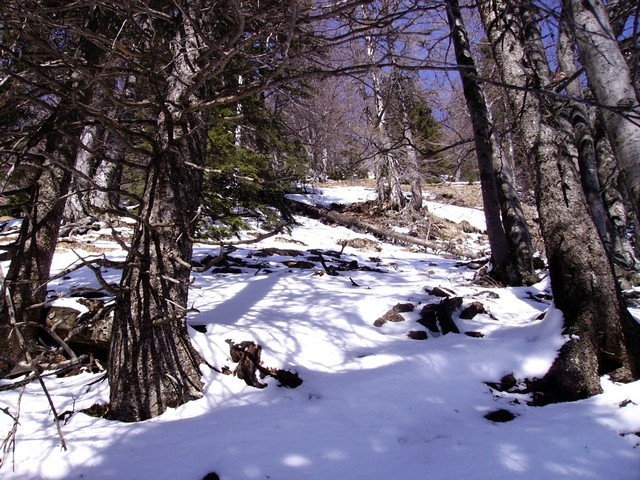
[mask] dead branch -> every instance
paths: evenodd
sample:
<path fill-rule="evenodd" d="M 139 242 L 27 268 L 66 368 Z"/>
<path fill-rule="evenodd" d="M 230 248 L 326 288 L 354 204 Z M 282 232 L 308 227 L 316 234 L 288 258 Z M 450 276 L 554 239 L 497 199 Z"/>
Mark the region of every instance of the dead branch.
<path fill-rule="evenodd" d="M 12 458 L 12 463 L 15 469 L 15 445 L 17 429 L 19 424 L 21 401 L 25 390 L 24 386 L 18 397 L 16 408 L 16 414 L 12 415 L 7 407 L 0 409 L 3 412 L 12 418 L 13 422 L 12 426 L 7 435 L 0 446 L 1 448 L 2 456 L 0 459 L 0 469 L 4 464 L 4 459 L 8 451 L 11 450 Z"/>
<path fill-rule="evenodd" d="M 335 212 L 321 207 L 302 203 L 297 203 L 297 207 L 304 212 L 330 220 L 334 222 L 352 229 L 357 228 L 381 237 L 387 238 L 402 242 L 421 246 L 436 251 L 440 251 L 444 250 L 458 256 L 467 256 L 462 252 L 450 245 L 444 246 L 435 242 L 424 239 L 418 238 L 391 230 L 391 229 L 379 226 L 360 220 L 349 215 L 341 214 Z"/>
<path fill-rule="evenodd" d="M 60 424 L 60 418 L 46 386 L 41 375 L 39 364 L 36 368 L 35 374 L 42 389 L 45 394 L 54 417 L 54 420 L 61 443 L 61 446 L 64 451 L 68 450 L 66 444 Z"/>

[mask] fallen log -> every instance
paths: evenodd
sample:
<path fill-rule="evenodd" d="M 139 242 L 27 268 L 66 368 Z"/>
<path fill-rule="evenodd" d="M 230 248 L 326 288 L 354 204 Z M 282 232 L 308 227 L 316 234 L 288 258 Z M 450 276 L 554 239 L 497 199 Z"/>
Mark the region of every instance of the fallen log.
<path fill-rule="evenodd" d="M 304 213 L 318 217 L 322 217 L 349 228 L 355 228 L 366 231 L 377 236 L 424 247 L 436 251 L 444 251 L 460 257 L 472 257 L 475 255 L 460 250 L 451 244 L 444 245 L 437 242 L 415 237 L 395 231 L 385 227 L 375 225 L 346 214 L 341 214 L 328 209 L 313 205 L 296 202 L 296 207 Z"/>

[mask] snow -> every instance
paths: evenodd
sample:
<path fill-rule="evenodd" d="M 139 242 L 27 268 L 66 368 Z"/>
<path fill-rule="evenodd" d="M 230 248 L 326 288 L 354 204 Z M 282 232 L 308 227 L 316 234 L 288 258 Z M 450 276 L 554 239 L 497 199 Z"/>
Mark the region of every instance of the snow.
<path fill-rule="evenodd" d="M 362 252 L 347 246 L 343 255 L 365 265 L 374 255 L 380 272 L 356 270 L 333 276 L 284 267 L 279 256 L 257 258 L 271 273 L 245 268 L 241 274 L 196 274 L 189 301 L 200 311 L 189 318 L 190 325 L 207 325 L 206 333 L 190 330 L 194 344 L 211 365 L 233 367 L 225 340 L 255 340 L 263 346 L 263 360 L 266 366 L 295 370 L 305 382 L 296 389 L 281 388 L 270 378 L 266 390 L 253 389 L 235 377 L 221 375 L 204 366 L 205 396 L 146 422 L 127 424 L 90 417 L 77 411 L 108 400 L 108 384 L 96 374 L 85 373 L 67 378 L 44 378 L 58 413 L 76 411 L 62 427 L 68 450 L 62 451 L 49 406 L 37 382 L 27 386 L 22 397 L 15 449 L 4 454 L 0 475 L 4 479 L 199 479 L 214 471 L 224 480 L 275 479 L 493 479 L 638 479 L 640 432 L 640 382 L 624 385 L 602 378 L 603 394 L 576 403 L 529 407 L 526 394 L 497 392 L 483 382 L 497 382 L 509 372 L 519 379 L 543 376 L 565 339 L 561 333 L 562 313 L 550 303 L 531 299 L 550 288 L 547 279 L 531 287 L 501 289 L 477 287 L 468 281 L 472 274 L 452 260 L 383 243 L 381 252 Z M 466 303 L 481 301 L 489 311 L 470 320 L 454 319 L 462 331 L 482 332 L 483 338 L 452 334 L 420 341 L 407 338 L 408 331 L 424 329 L 416 322 L 419 310 L 403 314 L 406 321 L 374 327 L 373 322 L 398 302 L 421 304 L 438 301 L 424 290 L 438 286 L 453 289 Z M 305 251 L 313 248 L 338 249 L 337 240 L 372 236 L 298 217 L 300 224 L 289 234 L 240 247 L 233 256 L 248 258 L 260 248 L 275 247 Z M 335 188 L 323 195 L 314 194 L 313 202 L 346 202 L 368 196 L 367 190 Z M 98 286 L 83 268 L 56 282 L 52 289 L 59 293 L 69 286 Z M 21 390 L 0 392 L 0 408 L 15 415 Z M 503 407 L 517 416 L 509 423 L 493 423 L 483 416 Z M 62 251 L 53 266 L 58 272 L 77 259 Z M 0 411 L 0 438 L 4 438 L 14 422 Z M 216 246 L 196 245 L 195 257 L 218 253 Z M 115 271 L 104 271 L 111 282 Z M 352 286 L 349 276 L 361 286 Z"/>

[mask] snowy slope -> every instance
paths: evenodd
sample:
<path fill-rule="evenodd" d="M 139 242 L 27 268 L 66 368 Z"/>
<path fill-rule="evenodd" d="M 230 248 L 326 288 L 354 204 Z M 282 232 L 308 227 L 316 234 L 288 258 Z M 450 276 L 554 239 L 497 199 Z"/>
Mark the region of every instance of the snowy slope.
<path fill-rule="evenodd" d="M 381 252 L 362 252 L 347 246 L 342 256 L 363 265 L 375 265 L 379 272 L 355 270 L 332 276 L 283 266 L 279 256 L 261 257 L 263 270 L 244 268 L 240 274 L 197 273 L 190 300 L 200 312 L 189 318 L 191 325 L 207 325 L 206 333 L 190 331 L 197 348 L 212 365 L 233 367 L 225 339 L 259 341 L 266 366 L 296 370 L 304 382 L 298 389 L 279 388 L 273 379 L 263 391 L 251 388 L 235 377 L 221 375 L 204 367 L 205 397 L 139 424 L 123 424 L 74 413 L 62 428 L 69 450 L 62 451 L 47 403 L 38 384 L 29 385 L 22 396 L 15 452 L 4 453 L 0 477 L 10 479 L 199 479 L 214 471 L 224 480 L 265 479 L 494 479 L 639 479 L 640 438 L 630 433 L 640 431 L 640 382 L 622 386 L 603 379 L 604 394 L 584 401 L 538 408 L 526 406 L 526 396 L 496 392 L 483 382 L 497 382 L 510 372 L 520 379 L 544 374 L 562 342 L 561 313 L 547 303 L 530 298 L 548 289 L 546 281 L 528 288 L 490 289 L 469 284 L 472 273 L 452 261 L 383 244 Z M 407 338 L 408 331 L 425 329 L 416 322 L 421 305 L 439 300 L 424 291 L 437 286 L 452 289 L 468 303 L 479 300 L 491 311 L 469 320 L 455 319 L 461 331 L 482 332 L 483 338 L 452 334 L 421 341 Z M 289 234 L 242 247 L 233 256 L 252 260 L 258 249 L 270 247 L 305 250 L 316 248 L 339 250 L 338 240 L 369 236 L 299 217 L 300 225 Z M 45 380 L 58 412 L 77 411 L 108 399 L 108 385 L 98 375 L 82 374 L 75 377 Z M 373 322 L 398 302 L 411 302 L 419 308 L 404 315 L 406 321 L 374 327 Z M 15 415 L 20 390 L 0 392 L 0 408 Z M 82 269 L 52 287 L 57 290 L 93 281 Z M 503 407 L 517 416 L 509 423 L 493 423 L 483 416 Z M 329 201 L 349 201 L 356 192 L 332 189 Z M 12 426 L 11 418 L 0 411 L 0 439 Z M 218 253 L 214 246 L 197 245 L 195 256 Z M 61 269 L 74 259 L 63 252 L 56 259 L 56 268 Z"/>

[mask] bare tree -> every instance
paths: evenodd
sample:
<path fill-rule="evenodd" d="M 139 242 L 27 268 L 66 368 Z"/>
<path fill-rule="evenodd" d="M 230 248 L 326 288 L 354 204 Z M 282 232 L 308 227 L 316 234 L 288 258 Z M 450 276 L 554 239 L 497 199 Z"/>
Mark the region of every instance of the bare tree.
<path fill-rule="evenodd" d="M 598 1 L 582 1 L 566 0 L 562 3 L 566 9 L 572 30 L 578 46 L 581 63 L 587 74 L 590 87 L 603 115 L 609 139 L 615 153 L 622 180 L 628 192 L 636 217 L 640 219 L 640 160 L 637 155 L 640 150 L 640 107 L 629 68 L 621 52 L 611 27 L 604 2 Z"/>
<path fill-rule="evenodd" d="M 626 271 L 635 269 L 635 260 L 632 249 L 626 238 L 626 234 L 616 229 L 610 219 L 601 194 L 602 189 L 598 174 L 598 154 L 592 131 L 590 116 L 586 106 L 582 101 L 582 89 L 577 79 L 574 57 L 574 42 L 567 19 L 562 15 L 559 30 L 557 55 L 559 68 L 562 73 L 557 76 L 561 78 L 575 79 L 565 84 L 566 93 L 572 98 L 570 118 L 575 134 L 575 143 L 578 149 L 578 157 L 581 181 L 589 205 L 589 209 L 595 225 L 602 240 L 613 261 Z"/>
<path fill-rule="evenodd" d="M 470 44 L 458 2 L 454 0 L 447 0 L 447 15 L 467 105 L 474 131 L 475 149 L 479 167 L 484 210 L 495 275 L 497 279 L 511 285 L 530 283 L 536 277 L 533 265 L 533 250 L 523 211 L 515 189 L 509 163 L 504 161 L 494 134 L 490 114 L 481 85 L 478 81 L 478 73 L 470 49 Z"/>

